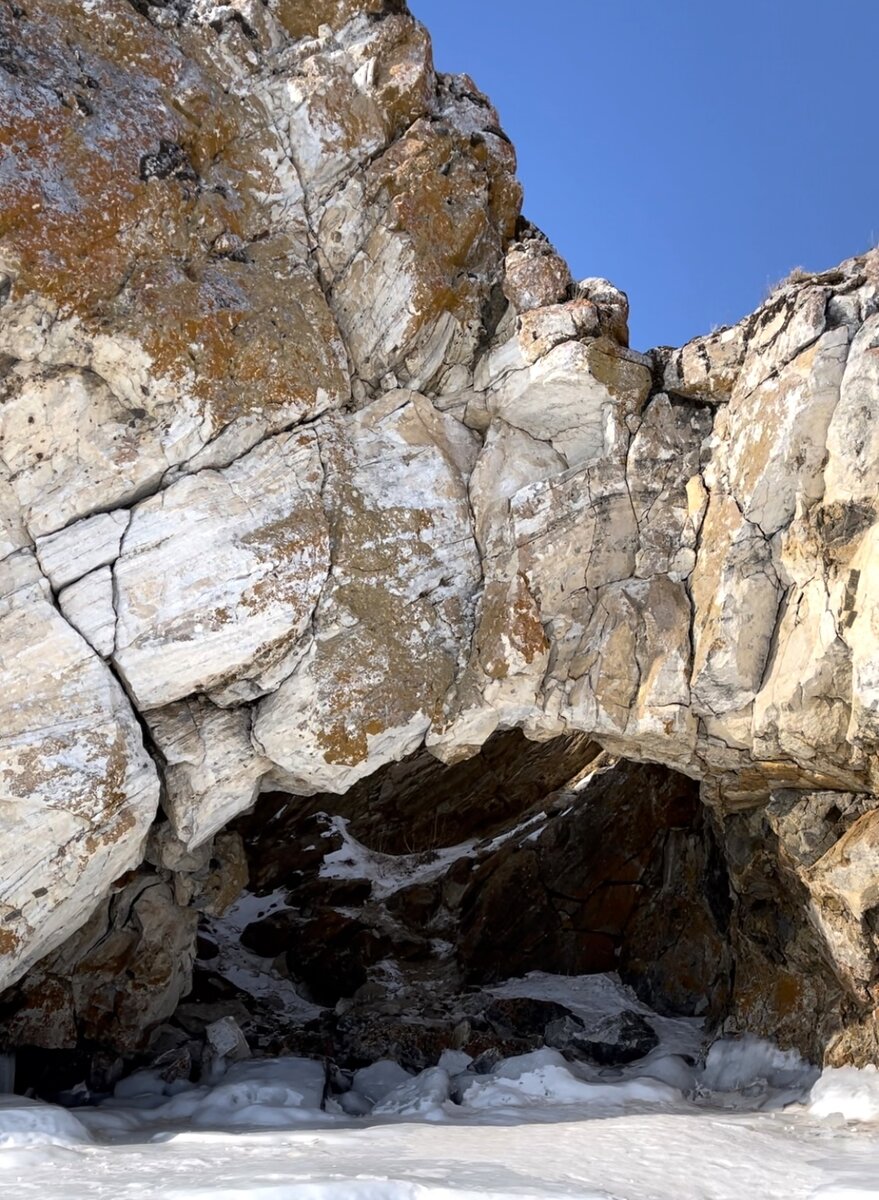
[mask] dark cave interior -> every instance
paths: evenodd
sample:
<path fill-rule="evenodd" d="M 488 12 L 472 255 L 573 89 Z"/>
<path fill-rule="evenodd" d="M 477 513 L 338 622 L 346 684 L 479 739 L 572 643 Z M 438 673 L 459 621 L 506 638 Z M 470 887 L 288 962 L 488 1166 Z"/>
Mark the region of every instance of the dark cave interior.
<path fill-rule="evenodd" d="M 694 781 L 658 765 L 615 760 L 581 734 L 535 743 L 515 731 L 496 734 L 472 759 L 445 766 L 424 750 L 363 780 L 344 795 L 293 796 L 269 791 L 217 838 L 188 905 L 179 903 L 194 887 L 150 876 L 130 906 L 122 957 L 113 923 L 84 954 L 65 959 L 70 978 L 60 979 L 58 962 L 28 977 L 4 997 L 6 1044 L 17 1052 L 16 1090 L 40 1094 L 81 1083 L 99 1095 L 123 1069 L 182 1056 L 197 1076 L 205 1030 L 212 1021 L 232 1016 L 256 1053 L 298 1053 L 328 1058 L 344 1067 L 390 1057 L 416 1070 L 432 1064 L 447 1044 L 476 1055 L 540 1044 L 546 1013 L 496 1014 L 487 987 L 535 971 L 566 976 L 614 971 L 659 1013 L 721 1019 L 729 1003 L 734 968 L 729 938 L 732 898 L 718 831 Z M 171 886 L 191 934 L 198 919 L 191 987 L 159 1021 L 143 997 L 170 973 L 154 942 L 161 936 L 167 958 L 174 939 L 165 917 L 151 932 L 142 905 Z M 73 1010 L 72 1023 L 45 1019 L 53 988 Z M 295 988 L 307 1011 L 292 1012 L 282 999 Z"/>

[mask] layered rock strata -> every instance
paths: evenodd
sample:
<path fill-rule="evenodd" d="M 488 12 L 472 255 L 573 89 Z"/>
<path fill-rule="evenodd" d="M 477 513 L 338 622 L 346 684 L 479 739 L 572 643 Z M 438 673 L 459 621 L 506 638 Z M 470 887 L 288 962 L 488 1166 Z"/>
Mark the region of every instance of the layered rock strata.
<path fill-rule="evenodd" d="M 582 733 L 617 755 L 664 764 L 697 780 L 728 845 L 739 902 L 736 1018 L 798 1041 L 815 1004 L 827 1015 L 824 1038 L 856 1058 L 874 1035 L 879 621 L 878 565 L 879 253 L 778 288 L 754 316 L 682 347 L 641 354 L 627 347 L 626 298 L 604 280 L 573 281 L 556 251 L 522 217 L 513 150 L 490 103 L 467 78 L 436 74 L 426 33 L 397 0 L 172 0 L 34 0 L 25 7 L 0 3 L 0 737 L 0 986 L 11 985 L 129 886 L 160 805 L 170 831 L 152 869 L 171 875 L 263 791 L 343 794 L 382 767 L 424 750 L 450 765 L 472 756 L 495 732 L 516 729 L 537 740 Z M 771 906 L 780 894 L 792 920 L 762 936 L 758 899 Z"/>

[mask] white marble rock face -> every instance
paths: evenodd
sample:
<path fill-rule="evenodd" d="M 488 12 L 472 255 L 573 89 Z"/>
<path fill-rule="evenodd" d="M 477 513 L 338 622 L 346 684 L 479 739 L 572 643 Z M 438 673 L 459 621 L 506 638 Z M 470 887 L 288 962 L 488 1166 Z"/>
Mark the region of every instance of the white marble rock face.
<path fill-rule="evenodd" d="M 704 781 L 704 797 L 724 812 L 761 804 L 776 786 L 874 795 L 879 787 L 879 252 L 779 288 L 753 316 L 677 349 L 638 353 L 627 346 L 627 298 L 604 279 L 575 284 L 555 250 L 521 226 L 514 154 L 489 103 L 466 77 L 435 76 L 426 32 L 410 15 L 364 0 L 247 6 L 254 36 L 190 10 L 172 25 L 119 0 L 33 0 L 27 62 L 0 99 L 0 123 L 44 120 L 46 149 L 0 180 L 0 210 L 14 214 L 0 243 L 0 709 L 0 989 L 78 929 L 122 873 L 140 862 L 163 782 L 168 822 L 187 853 L 202 846 L 267 787 L 334 793 L 424 745 L 446 762 L 472 755 L 496 729 L 519 728 L 538 739 L 581 730 L 621 755 L 662 762 Z M 876 840 L 866 820 L 849 864 L 830 860 L 808 877 L 811 891 L 861 913 L 875 898 L 862 876 Z M 77 87 L 83 54 L 96 81 L 88 135 L 74 107 L 48 110 L 34 78 Z M 147 178 L 130 170 L 132 157 L 155 156 Z"/>
<path fill-rule="evenodd" d="M 135 507 L 112 575 L 117 616 L 113 661 L 138 707 L 144 711 L 246 679 L 256 696 L 282 656 L 306 631 L 329 569 L 329 542 L 321 494 L 324 478 L 317 438 L 312 430 L 275 435 L 220 472 L 207 469 L 185 476 Z"/>
<path fill-rule="evenodd" d="M 106 893 L 111 882 L 139 863 L 143 845 L 157 810 L 160 777 L 144 746 L 141 728 L 121 686 L 103 660 L 55 606 L 31 554 L 23 552 L 28 562 L 0 564 L 0 675 L 3 685 L 0 695 L 0 859 L 0 946 L 5 980 L 15 979 L 83 923 Z"/>

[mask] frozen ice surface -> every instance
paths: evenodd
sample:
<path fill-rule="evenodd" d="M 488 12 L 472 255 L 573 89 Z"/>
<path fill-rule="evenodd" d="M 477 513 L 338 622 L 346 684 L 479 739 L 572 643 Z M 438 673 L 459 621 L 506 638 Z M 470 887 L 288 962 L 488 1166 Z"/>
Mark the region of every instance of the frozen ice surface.
<path fill-rule="evenodd" d="M 610 1113 L 590 1113 L 588 1106 L 541 1107 L 475 1112 L 438 1122 L 385 1117 L 367 1124 L 346 1119 L 333 1127 L 244 1132 L 157 1129 L 151 1125 L 106 1144 L 86 1142 L 0 1150 L 0 1194 L 7 1200 L 551 1200 L 877 1200 L 879 1196 L 879 1134 L 868 1126 L 840 1127 L 813 1119 L 803 1110 L 781 1113 L 721 1112 L 686 1104 L 640 1106 L 635 1101 Z"/>
<path fill-rule="evenodd" d="M 90 1142 L 91 1138 L 87 1128 L 68 1110 L 52 1105 L 39 1104 L 22 1096 L 0 1096 L 0 1155 L 6 1149 L 48 1145 L 69 1146 Z"/>
<path fill-rule="evenodd" d="M 318 1124 L 332 1122 L 333 1116 L 321 1110 L 327 1078 L 324 1066 L 320 1061 L 293 1057 L 280 1057 L 272 1059 L 247 1060 L 227 1066 L 209 1086 L 176 1082 L 165 1085 L 155 1071 L 140 1071 L 117 1084 L 113 1097 L 95 1109 L 78 1109 L 77 1116 L 93 1131 L 107 1136 L 151 1125 L 184 1123 L 195 1128 L 256 1128 L 285 1129 L 305 1121 Z"/>
<path fill-rule="evenodd" d="M 327 1099 L 324 1063 L 290 1057 L 240 1062 L 218 1071 L 210 1084 L 164 1083 L 155 1071 L 141 1071 L 118 1084 L 114 1098 L 97 1107 L 68 1111 L 14 1097 L 0 1098 L 0 1198 L 13 1200 L 879 1200 L 879 1073 L 874 1068 L 816 1071 L 794 1055 L 751 1037 L 715 1043 L 703 1065 L 699 1061 L 700 1023 L 656 1018 L 611 976 L 583 979 L 537 976 L 498 986 L 496 992 L 555 999 L 587 1017 L 630 1007 L 654 1020 L 662 1043 L 647 1057 L 616 1070 L 568 1060 L 549 1048 L 504 1060 L 489 1074 L 474 1073 L 460 1054 L 448 1052 L 441 1065 L 412 1076 L 394 1063 L 378 1063 L 354 1074 L 351 1091 Z"/>
<path fill-rule="evenodd" d="M 562 1004 L 587 1023 L 587 1027 L 600 1024 L 604 1020 L 625 1011 L 635 1012 L 647 1018 L 656 1030 L 666 1051 L 670 1053 L 695 1055 L 700 1052 L 703 1033 L 703 1022 L 696 1018 L 672 1018 L 660 1016 L 639 1000 L 632 990 L 611 973 L 570 977 L 535 971 L 521 978 L 509 980 L 487 990 L 500 997 L 542 999 Z"/>
<path fill-rule="evenodd" d="M 402 1084 L 406 1083 L 412 1078 L 411 1073 L 392 1060 L 379 1060 L 369 1066 L 355 1072 L 352 1081 L 353 1089 L 373 1104 L 383 1099 L 390 1092 Z"/>
<path fill-rule="evenodd" d="M 739 1102 L 750 1108 L 779 1107 L 803 1099 L 820 1073 L 794 1050 L 782 1051 L 771 1042 L 752 1036 L 745 1037 L 719 1040 L 710 1047 L 704 1067 L 697 1081 L 701 1090 L 711 1093 L 724 1093 L 738 1097 Z"/>
<path fill-rule="evenodd" d="M 433 1067 L 424 1070 L 407 1082 L 401 1084 L 387 1095 L 372 1111 L 377 1115 L 390 1115 L 408 1117 L 421 1117 L 428 1120 L 442 1119 L 447 1110 L 446 1106 L 450 1096 L 450 1079 L 448 1073 L 440 1067 Z"/>
<path fill-rule="evenodd" d="M 476 1079 L 463 1093 L 463 1106 L 474 1109 L 544 1105 L 581 1105 L 602 1108 L 620 1108 L 633 1101 L 649 1104 L 669 1104 L 684 1099 L 680 1091 L 654 1079 L 617 1080 L 605 1083 L 591 1082 L 580 1077 L 574 1064 L 568 1063 L 559 1052 L 545 1049 L 504 1061 L 491 1075 Z"/>
<path fill-rule="evenodd" d="M 874 1121 L 879 1123 L 879 1071 L 875 1065 L 868 1065 L 863 1068 L 845 1067 L 825 1069 L 812 1088 L 809 1100 L 809 1111 L 814 1116 L 822 1118 L 838 1116 L 845 1120 L 864 1122 Z"/>
<path fill-rule="evenodd" d="M 451 1049 L 445 1049 L 440 1057 L 437 1065 L 447 1071 L 451 1076 L 466 1071 L 473 1061 L 471 1056 L 462 1051 Z"/>

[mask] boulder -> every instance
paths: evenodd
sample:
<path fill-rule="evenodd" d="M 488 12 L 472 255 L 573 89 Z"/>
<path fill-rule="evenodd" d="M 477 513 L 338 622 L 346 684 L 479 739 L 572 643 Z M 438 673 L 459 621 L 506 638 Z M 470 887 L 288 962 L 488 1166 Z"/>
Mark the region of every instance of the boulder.
<path fill-rule="evenodd" d="M 659 1038 L 651 1024 L 639 1013 L 623 1011 L 588 1024 L 570 1016 L 554 1020 L 547 1025 L 545 1037 L 546 1044 L 562 1051 L 570 1058 L 585 1058 L 603 1066 L 621 1065 L 642 1058 L 658 1046 Z"/>

